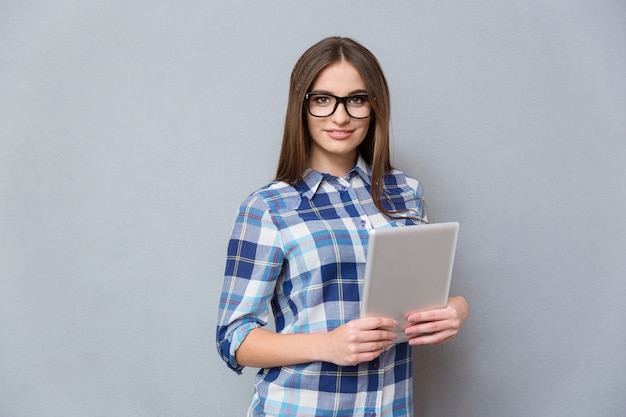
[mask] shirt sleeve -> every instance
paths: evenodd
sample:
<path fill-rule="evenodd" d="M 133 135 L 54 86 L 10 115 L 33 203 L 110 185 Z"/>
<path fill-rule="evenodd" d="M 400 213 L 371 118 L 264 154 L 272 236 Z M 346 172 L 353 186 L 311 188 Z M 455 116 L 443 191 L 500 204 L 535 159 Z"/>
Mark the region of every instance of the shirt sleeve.
<path fill-rule="evenodd" d="M 426 203 L 424 197 L 424 190 L 421 182 L 414 178 L 405 175 L 406 182 L 409 187 L 413 190 L 416 207 L 416 215 L 426 223 L 428 223 L 428 212 Z"/>
<path fill-rule="evenodd" d="M 251 330 L 266 325 L 269 317 L 269 304 L 274 292 L 277 280 L 281 273 L 284 259 L 279 230 L 273 220 L 266 202 L 259 195 L 252 195 L 240 207 L 228 245 L 224 280 L 219 302 L 218 321 L 216 335 L 217 348 L 222 358 L 232 370 L 240 374 L 243 368 L 236 362 L 235 352 Z"/>
<path fill-rule="evenodd" d="M 424 190 L 421 182 L 418 182 L 416 189 L 416 197 L 418 208 L 419 215 L 421 219 L 423 219 L 425 223 L 428 223 L 428 210 L 427 205 L 424 198 Z"/>

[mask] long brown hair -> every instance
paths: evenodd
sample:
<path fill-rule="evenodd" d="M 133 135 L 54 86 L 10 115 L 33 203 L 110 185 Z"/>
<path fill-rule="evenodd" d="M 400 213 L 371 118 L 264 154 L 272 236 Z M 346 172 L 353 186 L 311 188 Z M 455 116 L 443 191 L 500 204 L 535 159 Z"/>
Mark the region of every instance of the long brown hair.
<path fill-rule="evenodd" d="M 392 169 L 390 158 L 389 141 L 390 101 L 388 85 L 378 60 L 369 50 L 352 39 L 343 37 L 330 37 L 320 41 L 311 47 L 300 57 L 292 71 L 283 138 L 276 176 L 276 180 L 295 185 L 301 180 L 306 168 L 307 159 L 309 155 L 311 138 L 308 132 L 304 102 L 306 94 L 321 71 L 330 65 L 342 61 L 346 61 L 355 67 L 363 79 L 369 96 L 371 97 L 372 113 L 369 129 L 365 138 L 358 148 L 359 153 L 372 168 L 371 193 L 376 207 L 383 213 L 393 217 L 392 213 L 383 207 L 381 200 L 384 194 L 383 175 Z"/>

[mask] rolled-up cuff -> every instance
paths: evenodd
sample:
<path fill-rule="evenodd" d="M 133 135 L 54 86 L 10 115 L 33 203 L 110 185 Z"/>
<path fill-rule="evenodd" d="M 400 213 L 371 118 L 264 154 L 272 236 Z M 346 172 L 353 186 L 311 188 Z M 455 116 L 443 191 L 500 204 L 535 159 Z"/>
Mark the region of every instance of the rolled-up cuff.
<path fill-rule="evenodd" d="M 244 366 L 241 366 L 237 363 L 235 355 L 236 352 L 239 347 L 251 330 L 260 327 L 260 324 L 256 322 L 249 322 L 243 324 L 239 327 L 232 333 L 230 337 L 229 356 L 228 365 L 231 369 L 240 374 L 244 368 Z"/>

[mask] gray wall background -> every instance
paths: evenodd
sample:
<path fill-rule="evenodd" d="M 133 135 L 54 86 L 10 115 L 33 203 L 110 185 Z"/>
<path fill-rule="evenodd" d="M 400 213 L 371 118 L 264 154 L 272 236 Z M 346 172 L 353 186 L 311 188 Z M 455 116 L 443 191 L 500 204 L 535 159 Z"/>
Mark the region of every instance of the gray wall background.
<path fill-rule="evenodd" d="M 76 0 L 25 2 L 5 0 L 0 3 L 0 413 L 1 417 L 242 416 L 248 404 L 254 369 L 238 377 L 219 361 L 214 345 L 214 328 L 226 243 L 238 203 L 253 190 L 271 180 L 277 162 L 290 71 L 298 56 L 317 39 L 336 34 L 351 36 L 368 46 L 380 59 L 392 88 L 395 165 L 423 180 L 434 221 L 459 220 L 462 226 L 452 291 L 468 297 L 472 315 L 461 335 L 447 345 L 415 349 L 416 415 L 425 416 L 623 416 L 626 409 L 626 307 L 626 185 L 626 4 L 622 1 L 334 1 L 82 1 Z"/>

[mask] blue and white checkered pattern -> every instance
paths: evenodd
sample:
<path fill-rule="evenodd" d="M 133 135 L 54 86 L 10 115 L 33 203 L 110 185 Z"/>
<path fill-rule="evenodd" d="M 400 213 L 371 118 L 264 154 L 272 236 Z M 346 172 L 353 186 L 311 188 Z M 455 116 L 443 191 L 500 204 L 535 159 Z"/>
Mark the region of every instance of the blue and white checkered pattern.
<path fill-rule="evenodd" d="M 360 305 L 369 232 L 371 228 L 414 224 L 412 220 L 394 220 L 382 215 L 374 205 L 370 192 L 370 168 L 360 157 L 357 165 L 344 179 L 308 170 L 296 188 L 281 182 L 275 182 L 255 192 L 242 203 L 229 241 L 224 284 L 220 299 L 219 318 L 216 337 L 218 350 L 230 368 L 240 373 L 243 368 L 235 361 L 235 352 L 250 330 L 268 324 L 271 304 L 277 333 L 304 333 L 327 332 L 360 316 Z M 387 349 L 376 360 L 353 366 L 338 366 L 324 361 L 260 370 L 256 378 L 255 391 L 248 416 L 344 417 L 363 416 L 373 417 L 412 416 L 412 378 L 411 349 L 406 342 Z M 425 217 L 421 183 L 394 170 L 384 178 L 386 195 L 383 204 L 390 210 L 409 210 L 411 215 Z"/>

